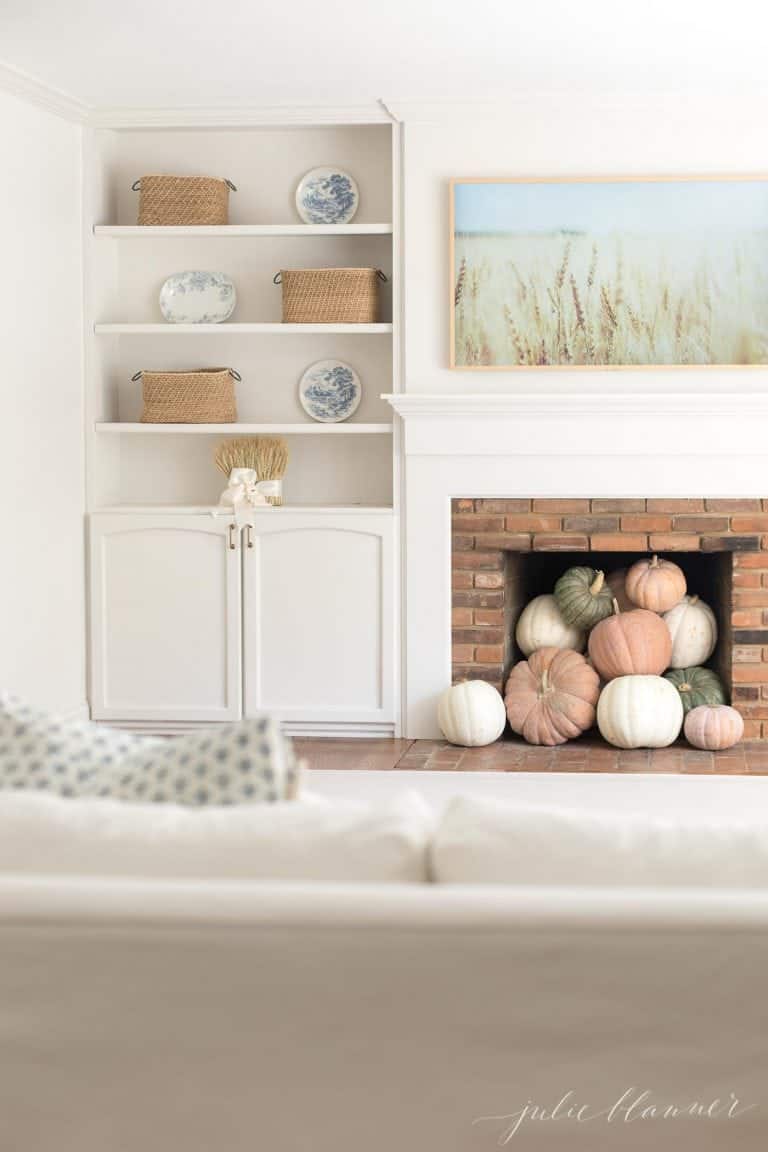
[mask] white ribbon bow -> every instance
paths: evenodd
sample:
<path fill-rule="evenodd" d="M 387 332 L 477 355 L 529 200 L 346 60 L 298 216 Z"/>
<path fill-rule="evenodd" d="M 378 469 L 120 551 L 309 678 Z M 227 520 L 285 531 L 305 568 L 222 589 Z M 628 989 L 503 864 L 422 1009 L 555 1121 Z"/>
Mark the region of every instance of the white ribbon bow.
<path fill-rule="evenodd" d="M 239 468 L 231 470 L 227 488 L 222 492 L 219 502 L 220 506 L 232 507 L 236 525 L 240 528 L 249 523 L 253 525 L 253 510 L 258 507 L 271 507 L 265 496 L 258 489 L 257 474 L 254 469 Z"/>

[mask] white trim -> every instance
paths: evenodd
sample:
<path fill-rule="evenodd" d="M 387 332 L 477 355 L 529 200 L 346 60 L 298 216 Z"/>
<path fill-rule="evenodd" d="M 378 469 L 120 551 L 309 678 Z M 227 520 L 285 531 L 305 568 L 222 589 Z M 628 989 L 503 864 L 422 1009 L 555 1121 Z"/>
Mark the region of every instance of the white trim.
<path fill-rule="evenodd" d="M 762 379 L 755 382 L 760 391 L 748 389 L 727 393 L 698 393 L 695 398 L 686 392 L 662 394 L 626 393 L 539 394 L 534 393 L 478 394 L 429 394 L 407 393 L 382 395 L 403 419 L 465 418 L 496 420 L 500 417 L 557 416 L 593 419 L 597 416 L 631 417 L 638 416 L 662 418 L 673 415 L 743 420 L 747 417 L 768 417 L 768 396 Z"/>
<path fill-rule="evenodd" d="M 571 91 L 547 91 L 525 90 L 489 101 L 438 101 L 404 100 L 382 98 L 381 103 L 393 119 L 400 123 L 462 123 L 484 121 L 503 121 L 547 110 L 561 114 L 567 109 L 568 115 L 577 119 L 575 110 L 596 112 L 601 110 L 663 112 L 672 108 L 723 108 L 722 96 L 708 88 L 688 92 L 664 91 L 655 93 L 631 92 L 575 93 Z M 733 93 L 732 104 L 747 103 L 752 107 L 766 102 L 768 90 Z"/>
<path fill-rule="evenodd" d="M 390 124 L 393 118 L 382 103 L 377 101 L 369 105 L 283 105 L 247 107 L 196 107 L 164 108 L 101 107 L 92 110 L 89 120 L 94 127 L 117 129 L 136 129 L 263 127 L 368 124 Z"/>
<path fill-rule="evenodd" d="M 89 106 L 71 95 L 44 83 L 25 72 L 0 61 L 0 90 L 37 105 L 58 116 L 79 123 L 86 123 L 91 113 Z"/>
<path fill-rule="evenodd" d="M 390 723 L 298 721 L 281 720 L 281 728 L 286 734 L 298 737 L 352 738 L 392 738 L 395 733 L 395 723 Z M 108 722 L 109 727 L 134 732 L 138 734 L 170 736 L 223 727 L 225 723 L 218 721 L 170 721 L 112 720 Z"/>

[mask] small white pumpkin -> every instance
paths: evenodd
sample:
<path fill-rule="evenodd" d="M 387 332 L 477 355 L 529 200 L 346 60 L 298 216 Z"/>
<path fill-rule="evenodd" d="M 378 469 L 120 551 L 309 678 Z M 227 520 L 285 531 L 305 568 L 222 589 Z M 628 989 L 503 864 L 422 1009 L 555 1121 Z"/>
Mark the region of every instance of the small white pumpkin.
<path fill-rule="evenodd" d="M 585 633 L 576 627 L 567 625 L 563 619 L 554 595 L 546 594 L 536 597 L 527 604 L 517 622 L 515 637 L 520 650 L 525 657 L 544 647 L 568 648 L 582 653 L 586 643 Z"/>
<path fill-rule="evenodd" d="M 598 727 L 605 740 L 614 746 L 626 749 L 667 747 L 678 738 L 683 722 L 683 706 L 679 694 L 671 683 L 660 676 L 644 675 L 632 675 L 616 678 L 608 683 L 600 695 L 597 710 Z"/>
<path fill-rule="evenodd" d="M 716 618 L 711 608 L 696 595 L 691 596 L 685 595 L 681 602 L 665 613 L 663 617 L 672 638 L 672 652 L 669 667 L 675 669 L 701 666 L 710 658 L 717 644 L 718 630 Z"/>
<path fill-rule="evenodd" d="M 483 746 L 492 743 L 500 737 L 506 725 L 506 712 L 504 702 L 500 694 L 492 685 L 480 680 L 474 680 L 457 684 L 449 688 L 442 694 L 438 706 L 438 724 L 446 739 L 451 743 L 466 747 Z"/>

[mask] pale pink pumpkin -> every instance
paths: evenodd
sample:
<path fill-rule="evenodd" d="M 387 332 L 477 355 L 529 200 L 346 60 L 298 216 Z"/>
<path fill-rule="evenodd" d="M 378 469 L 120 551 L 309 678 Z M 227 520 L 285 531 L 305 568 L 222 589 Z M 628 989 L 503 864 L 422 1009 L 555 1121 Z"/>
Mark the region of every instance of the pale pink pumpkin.
<path fill-rule="evenodd" d="M 506 684 L 505 701 L 510 726 L 529 743 L 550 746 L 558 745 L 578 736 L 593 725 L 600 686 L 598 675 L 583 656 L 573 650 L 545 647 L 531 654 L 528 660 L 520 662 L 513 667 Z"/>
<path fill-rule="evenodd" d="M 727 705 L 701 705 L 687 712 L 684 723 L 684 734 L 689 743 L 700 750 L 719 751 L 732 747 L 742 739 L 744 728 L 743 719 L 737 710 Z"/>
<path fill-rule="evenodd" d="M 681 568 L 673 562 L 654 555 L 651 559 L 638 561 L 628 571 L 625 584 L 626 595 L 636 606 L 655 612 L 666 612 L 681 601 L 687 590 L 686 578 Z"/>

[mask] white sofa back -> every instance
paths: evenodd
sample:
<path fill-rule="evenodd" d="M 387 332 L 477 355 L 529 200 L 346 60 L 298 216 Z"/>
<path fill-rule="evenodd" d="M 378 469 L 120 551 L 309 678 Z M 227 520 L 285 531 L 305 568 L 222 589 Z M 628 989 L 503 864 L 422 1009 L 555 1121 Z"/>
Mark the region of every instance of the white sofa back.
<path fill-rule="evenodd" d="M 768 1005 L 763 989 L 768 962 L 768 897 L 762 894 L 394 886 L 348 887 L 6 877 L 0 880 L 0 1106 L 3 1147 L 21 1152 L 170 1152 L 255 1152 L 394 1152 L 493 1152 L 528 1100 L 551 1111 L 563 1097 L 587 1108 L 588 1119 L 567 1118 L 567 1103 L 554 1119 L 526 1120 L 506 1146 L 543 1150 L 647 1152 L 762 1151 L 768 1142 L 765 1066 Z M 659 1108 L 738 1097 L 737 1116 L 624 1119 L 621 1110 L 646 1090 Z"/>

